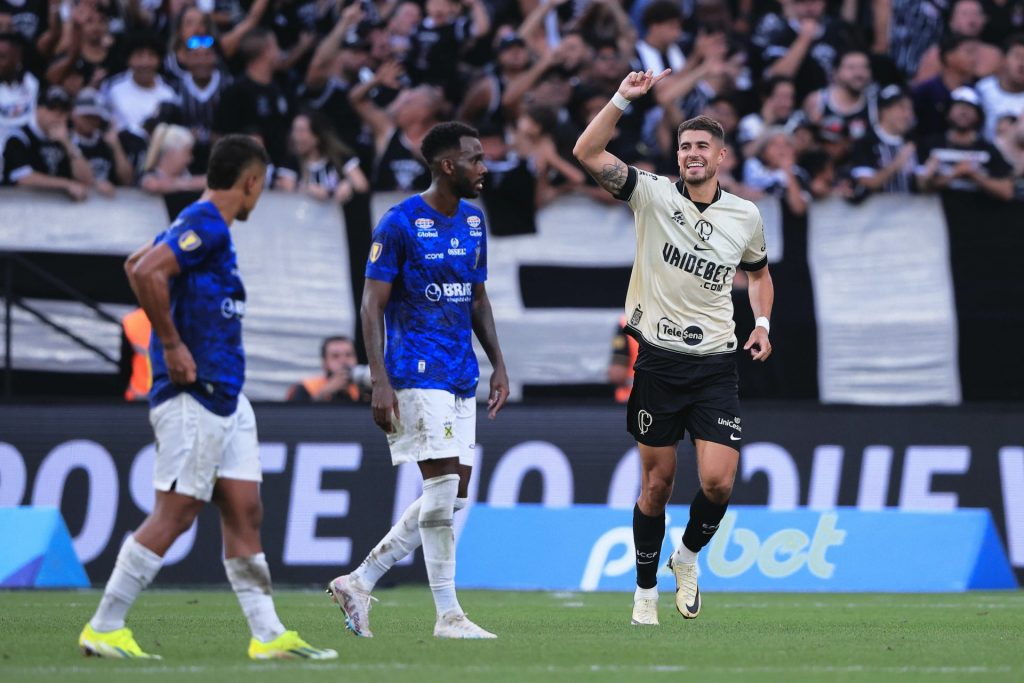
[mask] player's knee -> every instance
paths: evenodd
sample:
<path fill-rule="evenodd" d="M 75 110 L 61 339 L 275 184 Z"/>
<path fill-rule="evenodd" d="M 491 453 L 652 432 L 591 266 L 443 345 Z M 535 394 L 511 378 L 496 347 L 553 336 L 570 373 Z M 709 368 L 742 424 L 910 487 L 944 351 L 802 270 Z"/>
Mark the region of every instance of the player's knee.
<path fill-rule="evenodd" d="M 650 508 L 660 510 L 666 506 L 671 496 L 672 490 L 672 482 L 663 478 L 649 476 L 643 491 L 644 498 Z"/>
<path fill-rule="evenodd" d="M 722 505 L 729 501 L 732 491 L 732 483 L 731 479 L 723 479 L 710 478 L 702 483 L 702 488 L 705 496 L 709 501 L 718 505 Z"/>

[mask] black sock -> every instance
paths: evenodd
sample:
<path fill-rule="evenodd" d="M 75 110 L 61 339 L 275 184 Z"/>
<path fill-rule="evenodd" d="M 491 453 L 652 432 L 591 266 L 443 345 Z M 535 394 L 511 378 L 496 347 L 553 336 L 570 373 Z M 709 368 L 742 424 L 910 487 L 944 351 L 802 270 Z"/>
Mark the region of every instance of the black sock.
<path fill-rule="evenodd" d="M 657 572 L 659 568 L 661 548 L 664 540 L 665 528 L 665 517 L 664 513 L 658 516 L 647 516 L 640 511 L 639 506 L 635 504 L 633 520 L 633 531 L 636 556 L 637 585 L 641 588 L 654 588 L 657 584 Z"/>
<path fill-rule="evenodd" d="M 702 489 L 698 489 L 690 508 L 690 517 L 682 538 L 682 541 L 686 548 L 693 552 L 697 552 L 709 543 L 726 511 L 728 506 L 728 501 L 723 504 L 717 504 L 710 501 L 705 495 Z"/>

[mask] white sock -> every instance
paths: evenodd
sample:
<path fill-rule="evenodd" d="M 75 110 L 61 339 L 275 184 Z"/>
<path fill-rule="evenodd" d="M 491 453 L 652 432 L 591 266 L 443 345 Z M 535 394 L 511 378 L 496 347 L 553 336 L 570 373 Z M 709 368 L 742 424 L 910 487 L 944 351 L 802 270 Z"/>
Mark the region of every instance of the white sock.
<path fill-rule="evenodd" d="M 658 589 L 656 586 L 651 588 L 642 588 L 638 586 L 635 590 L 634 597 L 634 602 L 635 602 L 641 599 L 652 599 L 657 601 L 659 596 Z"/>
<path fill-rule="evenodd" d="M 678 562 L 686 564 L 695 564 L 697 561 L 697 556 L 699 551 L 695 552 L 690 550 L 681 542 L 679 546 L 673 554 L 673 562 Z"/>
<path fill-rule="evenodd" d="M 150 583 L 158 572 L 162 563 L 161 557 L 135 540 L 133 535 L 129 535 L 123 544 L 117 557 L 114 569 L 106 585 L 102 599 L 89 624 L 97 631 L 107 632 L 123 628 L 125 617 L 129 609 L 143 589 Z"/>
<path fill-rule="evenodd" d="M 422 544 L 419 528 L 419 518 L 422 496 L 414 501 L 404 512 L 402 516 L 364 560 L 361 565 L 351 573 L 350 578 L 358 589 L 371 592 L 381 577 L 403 558 L 416 550 Z M 462 510 L 468 503 L 468 498 L 455 498 L 454 511 Z"/>
<path fill-rule="evenodd" d="M 285 632 L 285 628 L 277 616 L 272 597 L 270 570 L 265 558 L 262 552 L 251 556 L 230 558 L 223 560 L 228 579 L 238 599 L 244 614 L 249 624 L 253 637 L 264 643 L 271 641 Z"/>
<path fill-rule="evenodd" d="M 452 524 L 459 479 L 458 474 L 450 474 L 424 480 L 419 517 L 419 525 L 425 563 L 438 617 L 452 611 L 463 612 L 456 596 L 454 579 L 455 571 L 455 542 Z"/>

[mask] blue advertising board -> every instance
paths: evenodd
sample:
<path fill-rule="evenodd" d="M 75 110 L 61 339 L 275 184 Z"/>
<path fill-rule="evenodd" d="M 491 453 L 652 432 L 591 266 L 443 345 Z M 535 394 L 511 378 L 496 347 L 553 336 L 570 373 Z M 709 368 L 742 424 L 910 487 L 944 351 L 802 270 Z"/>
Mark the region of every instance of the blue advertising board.
<path fill-rule="evenodd" d="M 942 512 L 864 511 L 851 508 L 779 511 L 757 506 L 731 506 L 712 541 L 698 557 L 701 589 L 723 591 L 841 591 L 926 592 L 1014 588 L 1018 585 L 987 509 Z M 596 505 L 577 505 L 558 509 L 532 505 L 495 507 L 479 504 L 472 508 L 459 542 L 457 583 L 466 588 L 627 591 L 635 588 L 634 555 L 630 512 Z M 664 563 L 678 543 L 688 518 L 688 507 L 672 506 L 668 508 L 667 533 L 661 556 Z M 665 566 L 659 573 L 659 589 L 673 591 L 675 582 Z M 494 570 L 496 557 L 502 558 L 500 573 Z"/>

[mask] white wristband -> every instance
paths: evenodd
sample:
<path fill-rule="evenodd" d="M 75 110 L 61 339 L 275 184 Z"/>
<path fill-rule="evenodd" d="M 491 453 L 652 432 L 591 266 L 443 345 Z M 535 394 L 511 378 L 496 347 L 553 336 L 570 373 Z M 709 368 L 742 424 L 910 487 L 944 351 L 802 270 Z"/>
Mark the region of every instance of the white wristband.
<path fill-rule="evenodd" d="M 611 103 L 624 112 L 630 105 L 631 101 L 620 94 L 621 93 L 616 92 L 611 99 Z"/>
<path fill-rule="evenodd" d="M 770 320 L 766 317 L 762 316 L 755 319 L 755 327 L 762 327 L 766 330 L 766 334 L 770 332 Z"/>

